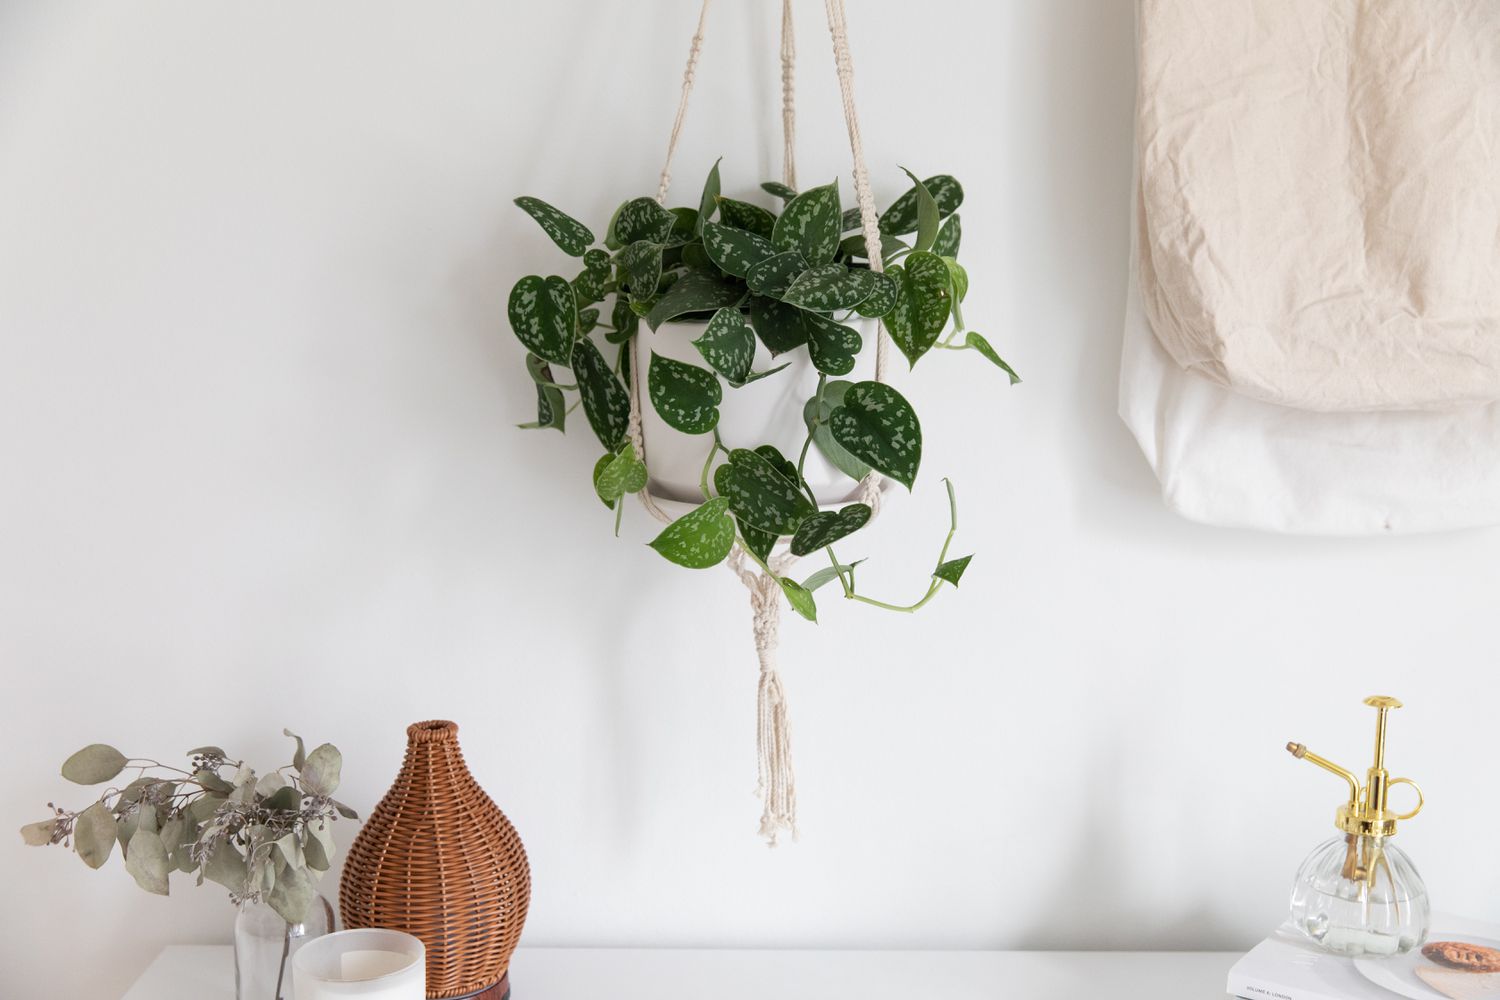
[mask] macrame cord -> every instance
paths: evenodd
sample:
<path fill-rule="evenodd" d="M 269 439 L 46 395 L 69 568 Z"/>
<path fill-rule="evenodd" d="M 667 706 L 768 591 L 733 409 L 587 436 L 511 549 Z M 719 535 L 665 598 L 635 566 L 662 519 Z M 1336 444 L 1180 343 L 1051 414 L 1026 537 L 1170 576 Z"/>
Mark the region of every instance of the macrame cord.
<path fill-rule="evenodd" d="M 737 544 L 726 562 L 748 591 L 753 615 L 753 633 L 759 664 L 757 703 L 758 794 L 763 803 L 759 832 L 773 848 L 783 831 L 797 839 L 796 794 L 786 699 L 776 660 L 783 593 L 777 579 L 797 561 L 790 553 L 775 554 L 768 562 L 769 574 L 756 567 Z M 854 165 L 853 180 L 870 269 L 883 272 L 880 239 L 853 96 L 853 67 L 848 44 L 844 0 L 824 0 Z M 783 180 L 791 189 L 796 187 L 795 146 L 795 45 L 791 0 L 783 0 L 780 55 L 782 72 Z M 660 178 L 656 201 L 663 204 L 671 184 L 671 167 L 681 133 L 699 61 L 710 0 L 703 0 L 684 73 L 681 93 Z M 639 351 L 631 341 L 628 438 L 642 462 L 648 462 L 642 431 Z M 873 471 L 860 482 L 859 498 L 879 514 L 882 478 Z M 877 326 L 875 380 L 885 382 L 888 351 L 883 324 Z M 663 524 L 673 520 L 647 488 L 637 494 L 645 510 Z"/>

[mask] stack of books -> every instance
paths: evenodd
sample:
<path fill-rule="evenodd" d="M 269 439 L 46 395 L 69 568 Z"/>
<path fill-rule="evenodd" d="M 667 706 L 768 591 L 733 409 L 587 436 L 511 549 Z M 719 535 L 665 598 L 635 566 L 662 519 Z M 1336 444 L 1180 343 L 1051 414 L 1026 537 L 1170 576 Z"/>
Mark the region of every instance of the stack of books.
<path fill-rule="evenodd" d="M 1229 972 L 1228 994 L 1246 1000 L 1500 1000 L 1500 927 L 1464 919 L 1436 916 L 1425 945 L 1399 956 L 1349 958 L 1325 953 L 1298 932 L 1285 925 L 1242 958 Z"/>

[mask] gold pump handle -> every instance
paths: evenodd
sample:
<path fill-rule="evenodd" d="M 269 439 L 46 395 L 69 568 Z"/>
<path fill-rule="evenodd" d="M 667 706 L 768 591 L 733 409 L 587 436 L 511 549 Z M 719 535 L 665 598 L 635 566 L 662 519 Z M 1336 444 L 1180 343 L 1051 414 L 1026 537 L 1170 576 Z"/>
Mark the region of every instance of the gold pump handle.
<path fill-rule="evenodd" d="M 1416 816 L 1422 809 L 1425 803 L 1425 799 L 1419 785 L 1411 779 L 1403 777 L 1399 777 L 1390 780 L 1387 787 L 1402 784 L 1410 786 L 1416 792 L 1418 799 L 1416 806 L 1408 812 L 1394 815 L 1397 820 L 1407 820 Z"/>

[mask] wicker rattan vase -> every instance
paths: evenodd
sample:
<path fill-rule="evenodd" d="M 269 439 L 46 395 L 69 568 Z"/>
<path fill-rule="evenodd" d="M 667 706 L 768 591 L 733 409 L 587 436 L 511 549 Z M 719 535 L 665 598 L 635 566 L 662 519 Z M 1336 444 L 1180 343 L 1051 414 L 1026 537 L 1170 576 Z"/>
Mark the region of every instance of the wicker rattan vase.
<path fill-rule="evenodd" d="M 409 932 L 424 941 L 427 957 L 427 998 L 483 997 L 498 1000 L 508 992 L 508 964 L 519 939 L 530 902 L 530 872 L 524 848 L 513 826 L 474 780 L 463 759 L 454 722 L 432 721 L 410 725 L 404 763 L 395 783 L 375 809 L 349 851 L 338 895 L 343 922 L 347 928 L 380 927 Z"/>

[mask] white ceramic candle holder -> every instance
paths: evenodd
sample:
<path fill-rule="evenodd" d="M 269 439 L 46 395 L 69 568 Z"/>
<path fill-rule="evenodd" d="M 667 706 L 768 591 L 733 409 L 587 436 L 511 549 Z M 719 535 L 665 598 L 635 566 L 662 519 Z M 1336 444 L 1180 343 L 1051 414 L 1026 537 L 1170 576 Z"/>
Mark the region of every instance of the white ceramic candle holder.
<path fill-rule="evenodd" d="M 381 929 L 357 929 L 342 931 L 316 939 L 297 952 L 293 960 L 293 980 L 296 1000 L 426 1000 L 426 968 L 425 947 L 419 939 L 403 932 Z"/>

